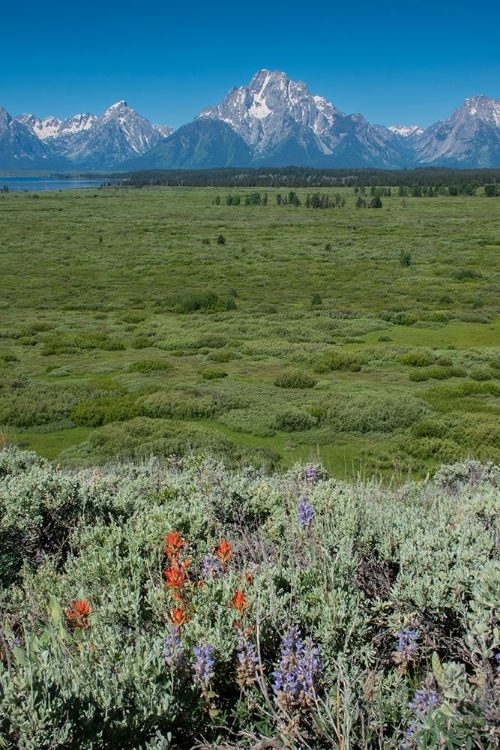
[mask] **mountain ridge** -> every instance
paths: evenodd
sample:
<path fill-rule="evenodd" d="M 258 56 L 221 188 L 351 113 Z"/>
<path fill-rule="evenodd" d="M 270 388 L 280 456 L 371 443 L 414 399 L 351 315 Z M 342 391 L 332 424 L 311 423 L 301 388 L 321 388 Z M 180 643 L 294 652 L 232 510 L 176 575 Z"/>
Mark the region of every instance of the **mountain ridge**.
<path fill-rule="evenodd" d="M 284 72 L 264 68 L 256 72 L 248 84 L 231 89 L 219 103 L 203 108 L 193 121 L 175 131 L 167 126 L 154 125 L 121 100 L 110 106 L 99 117 L 86 112 L 63 120 L 54 116 L 39 118 L 28 112 L 14 119 L 0 107 L 0 168 L 66 168 L 94 170 L 119 169 L 196 169 L 238 166 L 256 166 L 367 167 L 395 169 L 423 166 L 445 166 L 463 168 L 500 167 L 500 102 L 483 94 L 468 98 L 444 120 L 437 122 L 425 129 L 417 125 L 393 125 L 388 127 L 368 122 L 360 113 L 346 114 L 322 96 L 311 93 L 304 82 L 291 80 Z"/>

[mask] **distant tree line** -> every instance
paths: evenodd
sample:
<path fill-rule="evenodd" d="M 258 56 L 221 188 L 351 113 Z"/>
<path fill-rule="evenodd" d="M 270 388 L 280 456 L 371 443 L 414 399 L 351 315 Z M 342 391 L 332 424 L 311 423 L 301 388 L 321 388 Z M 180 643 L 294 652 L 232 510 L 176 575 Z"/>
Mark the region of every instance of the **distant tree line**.
<path fill-rule="evenodd" d="M 456 187 L 458 192 L 454 194 L 469 193 L 461 187 L 465 185 L 478 187 L 493 186 L 496 190 L 500 183 L 500 169 L 472 169 L 464 170 L 439 167 L 430 167 L 402 170 L 364 169 L 321 169 L 291 166 L 293 167 L 239 168 L 225 168 L 201 170 L 152 170 L 115 174 L 110 176 L 126 181 L 121 183 L 137 187 L 144 187 L 160 185 L 167 186 L 243 188 L 286 188 L 367 187 L 377 186 L 394 187 L 406 187 L 412 190 L 417 186 L 438 190 L 443 187 Z"/>

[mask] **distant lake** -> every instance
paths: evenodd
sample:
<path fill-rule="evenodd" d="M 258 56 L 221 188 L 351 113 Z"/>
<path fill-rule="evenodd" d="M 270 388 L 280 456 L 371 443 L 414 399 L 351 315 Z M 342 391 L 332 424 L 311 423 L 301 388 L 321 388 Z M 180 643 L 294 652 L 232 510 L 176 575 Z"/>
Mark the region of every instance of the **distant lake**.
<path fill-rule="evenodd" d="M 28 176 L 4 177 L 0 176 L 0 192 L 5 185 L 9 188 L 9 192 L 14 191 L 40 191 L 89 188 L 97 188 L 102 185 L 115 184 L 120 181 L 114 180 L 109 180 L 104 178 L 100 179 L 73 178 L 63 179 L 59 177 L 44 177 Z"/>

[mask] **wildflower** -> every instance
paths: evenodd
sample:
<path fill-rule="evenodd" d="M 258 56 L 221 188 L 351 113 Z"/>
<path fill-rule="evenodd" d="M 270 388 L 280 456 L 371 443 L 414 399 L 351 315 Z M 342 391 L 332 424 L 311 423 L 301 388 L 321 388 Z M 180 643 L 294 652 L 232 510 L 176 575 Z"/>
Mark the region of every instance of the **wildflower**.
<path fill-rule="evenodd" d="M 181 643 L 179 628 L 173 625 L 170 628 L 169 632 L 164 641 L 164 647 L 162 653 L 168 666 L 173 669 L 182 667 L 184 663 L 184 648 Z"/>
<path fill-rule="evenodd" d="M 193 671 L 193 680 L 195 685 L 199 687 L 204 695 L 207 693 L 210 683 L 214 676 L 214 659 L 213 657 L 214 647 L 201 639 L 198 645 L 194 649 L 195 660 L 192 665 Z"/>
<path fill-rule="evenodd" d="M 319 650 L 314 644 L 311 638 L 301 639 L 299 627 L 293 624 L 290 629 L 288 635 L 283 639 L 280 662 L 278 668 L 273 672 L 274 682 L 272 687 L 278 702 L 285 710 L 296 709 L 303 710 L 312 704 L 315 698 L 317 680 L 322 669 L 322 664 Z"/>
<path fill-rule="evenodd" d="M 413 701 L 409 702 L 408 706 L 413 713 L 423 714 L 427 714 L 429 710 L 439 704 L 439 698 L 436 690 L 432 687 L 433 683 L 433 677 L 429 675 L 419 688 L 416 689 Z M 403 733 L 403 739 L 399 746 L 405 750 L 416 747 L 416 742 L 414 736 L 418 728 L 417 722 L 414 719 L 408 726 Z"/>
<path fill-rule="evenodd" d="M 500 652 L 495 655 L 495 660 L 497 661 L 496 672 L 498 674 L 500 674 Z"/>
<path fill-rule="evenodd" d="M 238 685 L 242 688 L 251 685 L 255 680 L 255 674 L 257 665 L 259 660 L 253 643 L 248 640 L 246 633 L 238 633 L 238 640 L 236 652 L 237 654 L 237 662 L 236 673 Z"/>
<path fill-rule="evenodd" d="M 174 558 L 178 558 L 181 549 L 185 546 L 186 542 L 187 541 L 180 537 L 180 532 L 176 532 L 170 531 L 168 536 L 164 536 L 165 545 L 164 550 L 167 555 L 170 559 Z"/>
<path fill-rule="evenodd" d="M 210 578 L 216 578 L 221 576 L 222 570 L 219 560 L 214 554 L 208 554 L 203 558 L 202 567 L 202 577 L 206 580 Z"/>
<path fill-rule="evenodd" d="M 232 600 L 229 605 L 234 608 L 239 614 L 242 619 L 246 609 L 250 604 L 246 598 L 242 590 L 238 590 L 234 595 Z M 234 626 L 241 630 L 243 627 L 243 622 L 234 619 L 233 624 Z"/>
<path fill-rule="evenodd" d="M 415 690 L 415 695 L 413 701 L 408 704 L 408 707 L 413 711 L 419 711 L 423 713 L 427 712 L 429 708 L 438 704 L 439 700 L 436 691 L 425 686 Z"/>
<path fill-rule="evenodd" d="M 219 559 L 222 565 L 222 570 L 225 571 L 228 563 L 232 556 L 232 545 L 224 539 L 220 541 L 215 553 Z"/>
<path fill-rule="evenodd" d="M 188 558 L 184 563 L 181 563 L 176 560 L 172 560 L 169 570 L 162 571 L 165 578 L 164 582 L 167 587 L 174 588 L 182 588 L 189 579 L 185 571 L 185 570 L 189 565 L 192 559 Z"/>
<path fill-rule="evenodd" d="M 15 636 L 8 636 L 6 637 L 7 643 L 11 651 L 13 651 L 15 647 L 17 647 L 21 646 L 21 640 L 19 637 Z"/>
<path fill-rule="evenodd" d="M 313 485 L 317 483 L 318 479 L 317 469 L 311 464 L 306 465 L 305 472 L 304 471 L 306 481 Z"/>
<path fill-rule="evenodd" d="M 399 665 L 399 670 L 404 673 L 406 672 L 409 662 L 414 661 L 415 656 L 418 651 L 418 643 L 417 645 L 418 632 L 409 628 L 408 628 L 397 633 L 398 641 L 394 655 L 394 662 Z"/>
<path fill-rule="evenodd" d="M 297 505 L 297 516 L 299 525 L 301 529 L 305 531 L 309 529 L 312 525 L 314 517 L 314 511 L 312 505 L 308 501 L 309 499 L 307 495 L 303 495 Z"/>
<path fill-rule="evenodd" d="M 66 610 L 66 617 L 71 625 L 76 628 L 83 628 L 85 629 L 89 627 L 88 618 L 90 611 L 90 604 L 85 600 L 76 600 L 71 603 L 71 608 Z"/>
<path fill-rule="evenodd" d="M 189 619 L 184 609 L 180 607 L 177 607 L 170 610 L 170 618 L 173 626 L 179 630 Z"/>

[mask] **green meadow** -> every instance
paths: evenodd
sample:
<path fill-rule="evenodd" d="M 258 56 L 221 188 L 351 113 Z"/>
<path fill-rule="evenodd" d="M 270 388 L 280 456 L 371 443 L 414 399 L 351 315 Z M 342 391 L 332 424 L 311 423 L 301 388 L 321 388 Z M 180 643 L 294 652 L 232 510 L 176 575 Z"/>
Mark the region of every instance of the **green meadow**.
<path fill-rule="evenodd" d="M 68 467 L 198 452 L 221 454 L 231 466 L 264 465 L 271 469 L 291 467 L 296 461 L 317 461 L 336 476 L 369 475 L 424 476 L 439 464 L 471 458 L 500 462 L 500 200 L 483 195 L 423 197 L 383 196 L 381 209 L 358 208 L 353 188 L 325 190 L 334 203 L 338 194 L 346 204 L 328 208 L 307 207 L 307 189 L 296 189 L 301 205 L 277 205 L 276 190 L 268 189 L 266 205 L 246 205 L 251 189 L 159 188 L 0 194 L 0 431 L 3 444 L 17 444 Z M 227 205 L 226 194 L 240 195 L 240 205 Z"/>

